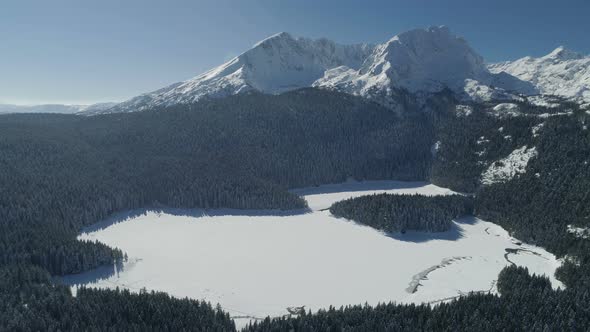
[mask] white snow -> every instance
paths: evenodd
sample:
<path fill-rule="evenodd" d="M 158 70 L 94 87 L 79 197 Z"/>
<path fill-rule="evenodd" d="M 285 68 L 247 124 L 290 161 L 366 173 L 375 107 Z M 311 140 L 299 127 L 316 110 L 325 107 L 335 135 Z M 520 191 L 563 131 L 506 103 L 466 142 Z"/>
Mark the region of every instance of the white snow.
<path fill-rule="evenodd" d="M 544 126 L 544 122 L 536 125 L 531 128 L 531 132 L 534 138 L 539 136 L 539 133 Z"/>
<path fill-rule="evenodd" d="M 183 82 L 176 83 L 162 89 L 135 97 L 112 108 L 107 112 L 121 112 L 138 111 L 156 106 L 166 106 L 194 102 L 205 97 L 222 97 L 250 91 L 257 91 L 269 94 L 276 94 L 304 87 L 310 87 L 315 81 L 324 76 L 326 70 L 342 66 L 350 68 L 359 68 L 364 60 L 372 50 L 374 46 L 367 44 L 341 45 L 326 39 L 318 39 L 296 38 L 287 33 L 283 32 L 267 38 L 256 44 L 249 50 L 221 65 L 193 78 Z"/>
<path fill-rule="evenodd" d="M 493 111 L 491 114 L 497 117 L 502 118 L 506 118 L 515 117 L 521 115 L 521 112 L 519 111 L 519 107 L 517 104 L 511 103 L 500 103 L 493 107 Z"/>
<path fill-rule="evenodd" d="M 530 82 L 543 94 L 557 95 L 582 101 L 590 102 L 590 56 L 585 56 L 566 49 L 563 47 L 559 47 L 547 55 L 539 58 L 535 58 L 528 56 L 514 61 L 510 61 L 494 64 L 488 66 L 491 72 L 498 74 L 504 72 L 516 77 L 524 81 Z"/>
<path fill-rule="evenodd" d="M 252 319 L 287 314 L 286 307 L 302 306 L 312 310 L 339 305 L 396 301 L 406 303 L 435 302 L 473 291 L 495 291 L 494 284 L 500 270 L 511 263 L 505 258 L 506 248 L 528 250 L 506 256 L 509 260 L 528 267 L 531 272 L 548 275 L 556 287 L 561 285 L 552 276 L 559 263 L 553 255 L 540 248 L 523 244 L 512 238 L 500 226 L 471 217 L 456 221 L 451 231 L 440 233 L 387 234 L 343 219 L 334 218 L 326 209 L 334 202 L 351 197 L 383 192 L 396 193 L 417 193 L 427 195 L 446 195 L 454 192 L 431 184 L 384 181 L 380 182 L 354 182 L 293 190 L 307 199 L 312 212 L 306 213 L 294 212 L 217 210 L 212 211 L 192 210 L 144 211 L 116 216 L 106 222 L 107 228 L 90 230 L 80 235 L 80 239 L 102 242 L 121 249 L 131 257 L 122 268 L 96 276 L 85 274 L 66 277 L 64 281 L 71 284 L 81 283 L 94 287 L 160 290 L 175 296 L 202 299 L 221 304 L 242 326 Z"/>
<path fill-rule="evenodd" d="M 494 87 L 484 84 L 478 80 L 470 79 L 469 78 L 464 80 L 464 84 L 462 88 L 463 95 L 463 99 L 471 100 L 479 102 L 485 101 L 496 100 L 513 100 L 518 98 L 518 96 L 503 89 L 496 87 Z"/>
<path fill-rule="evenodd" d="M 567 231 L 575 236 L 579 238 L 585 239 L 589 239 L 590 237 L 590 228 L 584 227 L 576 227 L 572 225 L 567 225 Z"/>
<path fill-rule="evenodd" d="M 561 116 L 574 114 L 573 113 L 572 111 L 568 111 L 566 112 L 561 112 L 551 113 L 547 113 L 539 114 L 538 117 L 541 118 L 547 118 L 557 116 Z"/>
<path fill-rule="evenodd" d="M 481 138 L 480 136 L 476 142 L 477 145 L 480 145 L 485 144 L 490 142 L 485 136 L 481 136 Z"/>
<path fill-rule="evenodd" d="M 352 181 L 338 184 L 331 184 L 314 187 L 290 190 L 294 193 L 304 197 L 313 211 L 329 208 L 333 203 L 350 198 L 362 196 L 370 194 L 392 193 L 399 194 L 417 194 L 430 196 L 455 194 L 455 192 L 449 189 L 436 186 L 432 184 L 421 182 L 391 181 L 364 181 L 360 182 Z"/>
<path fill-rule="evenodd" d="M 391 99 L 395 97 L 395 89 L 404 89 L 413 93 L 436 92 L 449 88 L 465 100 L 514 99 L 509 90 L 529 94 L 536 92 L 531 84 L 506 74 L 493 74 L 489 72 L 481 56 L 474 51 L 463 38 L 453 35 L 447 27 L 441 26 L 408 31 L 395 36 L 385 43 L 376 46 L 371 54 L 359 69 L 341 68 L 327 71 L 324 77 L 315 82 L 314 86 L 332 89 L 377 100 L 386 105 L 395 104 Z"/>
<path fill-rule="evenodd" d="M 522 174 L 526 172 L 526 168 L 530 159 L 538 154 L 535 147 L 528 149 L 526 145 L 521 148 L 514 150 L 511 154 L 504 158 L 492 163 L 482 175 L 481 180 L 482 184 L 487 185 L 509 181 L 519 174 Z"/>
<path fill-rule="evenodd" d="M 526 97 L 526 101 L 531 104 L 536 106 L 540 106 L 550 108 L 555 108 L 560 106 L 561 98 L 556 98 L 555 96 L 549 95 L 537 95 L 533 96 L 528 96 Z"/>
<path fill-rule="evenodd" d="M 431 153 L 433 157 L 436 157 L 437 154 L 440 150 L 442 144 L 443 143 L 439 140 L 432 145 L 431 149 Z"/>
<path fill-rule="evenodd" d="M 473 109 L 471 106 L 467 105 L 456 105 L 455 109 L 455 113 L 457 117 L 465 117 L 470 115 L 473 113 Z"/>

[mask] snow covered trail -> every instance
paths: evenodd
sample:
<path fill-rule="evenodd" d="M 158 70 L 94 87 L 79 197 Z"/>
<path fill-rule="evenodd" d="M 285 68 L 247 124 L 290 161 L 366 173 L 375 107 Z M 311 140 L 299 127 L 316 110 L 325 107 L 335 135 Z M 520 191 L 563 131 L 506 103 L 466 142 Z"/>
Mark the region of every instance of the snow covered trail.
<path fill-rule="evenodd" d="M 288 314 L 287 308 L 304 306 L 312 310 L 340 305 L 396 301 L 406 303 L 434 302 L 474 291 L 490 290 L 502 268 L 510 264 L 504 257 L 507 248 L 513 249 L 509 261 L 528 267 L 531 272 L 549 275 L 555 287 L 561 285 L 552 276 L 560 261 L 541 248 L 520 243 L 499 226 L 473 217 L 456 220 L 452 229 L 443 233 L 426 233 L 386 234 L 369 227 L 333 217 L 326 209 L 334 202 L 351 197 L 383 192 L 432 195 L 453 194 L 451 190 L 424 183 L 388 181 L 370 182 L 354 182 L 293 190 L 308 201 L 311 210 L 283 212 L 274 211 L 200 210 L 138 211 L 121 215 L 80 235 L 80 239 L 98 241 L 121 249 L 129 255 L 129 261 L 110 271 L 69 276 L 63 279 L 66 283 L 108 288 L 122 287 L 137 291 L 143 288 L 165 292 L 178 297 L 188 297 L 218 303 L 234 317 L 240 327 L 252 319 Z M 417 280 L 415 292 L 407 292 L 408 285 L 417 274 L 429 270 Z M 453 257 L 470 257 L 447 264 L 440 264 Z"/>

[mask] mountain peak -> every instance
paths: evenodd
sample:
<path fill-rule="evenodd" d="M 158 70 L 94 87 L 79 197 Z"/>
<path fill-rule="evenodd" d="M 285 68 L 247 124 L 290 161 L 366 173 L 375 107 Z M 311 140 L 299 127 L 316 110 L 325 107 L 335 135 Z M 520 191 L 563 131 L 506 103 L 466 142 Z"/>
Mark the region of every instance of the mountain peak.
<path fill-rule="evenodd" d="M 559 46 L 547 55 L 542 58 L 549 59 L 567 60 L 571 60 L 580 59 L 584 57 L 584 56 L 579 53 L 576 52 L 568 49 L 563 46 Z"/>
<path fill-rule="evenodd" d="M 395 41 L 406 40 L 410 41 L 411 40 L 423 39 L 425 35 L 426 36 L 431 36 L 431 38 L 459 38 L 452 34 L 450 29 L 446 26 L 443 25 L 439 26 L 433 26 L 426 28 L 418 28 L 406 31 L 398 34 L 391 38 L 387 43 L 390 43 Z"/>
<path fill-rule="evenodd" d="M 272 43 L 278 41 L 291 40 L 295 40 L 295 39 L 290 33 L 286 32 L 281 32 L 274 34 L 256 43 L 253 47 L 254 48 L 258 47 L 258 46 Z"/>
<path fill-rule="evenodd" d="M 548 94 L 581 100 L 590 101 L 590 56 L 585 56 L 561 46 L 544 56 L 537 58 L 527 57 L 512 61 L 489 65 L 490 71 L 497 73 L 504 72 L 523 80 L 533 83 L 542 94 Z"/>
<path fill-rule="evenodd" d="M 488 86 L 490 91 L 499 88 L 506 90 L 521 90 L 513 88 L 518 81 L 507 76 L 497 77 L 489 73 L 481 56 L 474 51 L 464 39 L 455 35 L 445 26 L 435 26 L 427 28 L 410 30 L 397 35 L 385 43 L 377 45 L 360 44 L 352 45 L 341 45 L 325 38 L 315 39 L 295 37 L 285 31 L 270 36 L 257 43 L 250 49 L 227 62 L 187 81 L 177 83 L 165 88 L 133 98 L 112 108 L 108 112 L 136 111 L 153 107 L 195 102 L 204 97 L 221 97 L 251 91 L 274 94 L 311 86 L 337 90 L 355 95 L 383 97 L 383 103 L 390 106 L 389 98 L 399 90 L 430 93 L 449 88 L 457 93 L 471 95 L 465 90 L 468 82 L 470 86 Z"/>
<path fill-rule="evenodd" d="M 393 84 L 412 92 L 419 91 L 439 91 L 445 86 L 455 90 L 462 89 L 465 79 L 486 80 L 489 74 L 485 68 L 483 58 L 472 49 L 463 39 L 452 34 L 449 28 L 445 26 L 437 26 L 424 29 L 416 29 L 398 34 L 381 46 L 371 68 L 367 68 L 366 72 L 376 75 L 386 75 Z"/>

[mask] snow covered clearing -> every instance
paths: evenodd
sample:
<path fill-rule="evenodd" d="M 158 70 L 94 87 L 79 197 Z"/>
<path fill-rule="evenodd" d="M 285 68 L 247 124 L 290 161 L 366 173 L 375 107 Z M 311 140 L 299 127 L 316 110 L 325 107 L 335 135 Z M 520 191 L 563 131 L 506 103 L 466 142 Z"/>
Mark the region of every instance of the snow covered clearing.
<path fill-rule="evenodd" d="M 527 102 L 528 102 L 533 105 L 538 106 L 550 108 L 556 108 L 560 106 L 561 104 L 561 100 L 562 99 L 551 96 L 539 95 L 535 96 L 529 96 L 526 98 Z"/>
<path fill-rule="evenodd" d="M 481 181 L 482 184 L 487 185 L 504 182 L 513 179 L 516 175 L 525 173 L 529 160 L 538 154 L 534 146 L 528 150 L 526 145 L 513 151 L 510 155 L 491 164 L 486 171 L 482 174 Z"/>
<path fill-rule="evenodd" d="M 586 239 L 590 238 L 590 228 L 584 227 L 576 227 L 572 225 L 568 225 L 567 227 L 567 231 L 572 234 L 576 237 L 579 238 Z"/>
<path fill-rule="evenodd" d="M 465 117 L 471 115 L 473 112 L 473 107 L 468 105 L 456 105 L 455 109 L 455 113 L 457 117 Z"/>
<path fill-rule="evenodd" d="M 544 127 L 545 124 L 543 123 L 539 123 L 531 128 L 531 130 L 533 137 L 538 137 L 539 135 L 540 130 Z"/>
<path fill-rule="evenodd" d="M 519 116 L 522 114 L 519 109 L 519 106 L 513 103 L 500 103 L 493 107 L 493 111 L 491 114 L 494 116 L 501 118 L 507 118 Z"/>
<path fill-rule="evenodd" d="M 128 254 L 129 260 L 115 268 L 65 277 L 63 282 L 105 288 L 121 287 L 136 291 L 142 289 L 164 291 L 174 296 L 204 299 L 219 304 L 235 318 L 239 327 L 254 319 L 288 314 L 287 308 L 304 306 L 312 310 L 340 305 L 394 301 L 406 303 L 437 302 L 474 291 L 492 291 L 500 269 L 511 263 L 504 257 L 507 249 L 526 249 L 510 256 L 511 261 L 528 267 L 533 273 L 549 275 L 555 287 L 561 285 L 552 276 L 559 263 L 553 255 L 540 248 L 520 243 L 499 226 L 471 217 L 456 220 L 451 231 L 440 233 L 409 232 L 405 234 L 386 234 L 369 227 L 333 217 L 326 209 L 334 202 L 352 197 L 385 192 L 401 194 L 446 195 L 454 192 L 431 184 L 416 182 L 379 181 L 375 182 L 353 182 L 292 190 L 308 201 L 311 211 L 305 212 L 218 210 L 213 211 L 193 210 L 136 211 L 116 216 L 80 235 L 80 239 L 102 242 L 121 249 Z"/>
<path fill-rule="evenodd" d="M 543 113 L 538 115 L 539 118 L 547 118 L 555 116 L 560 116 L 569 115 L 573 114 L 573 111 L 566 111 L 568 112 L 564 112 L 548 113 Z"/>

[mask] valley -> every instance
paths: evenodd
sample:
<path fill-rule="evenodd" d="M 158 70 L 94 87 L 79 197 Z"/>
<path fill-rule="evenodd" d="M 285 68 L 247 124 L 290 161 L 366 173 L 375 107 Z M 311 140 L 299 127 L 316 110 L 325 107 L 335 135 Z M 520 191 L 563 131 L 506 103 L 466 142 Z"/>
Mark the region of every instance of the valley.
<path fill-rule="evenodd" d="M 217 303 L 234 318 L 239 328 L 251 320 L 288 315 L 287 308 L 304 306 L 314 312 L 332 305 L 337 307 L 353 303 L 368 303 L 373 305 L 394 301 L 400 303 L 429 303 L 481 291 L 496 293 L 494 287 L 499 271 L 511 263 L 503 258 L 506 249 L 521 250 L 510 257 L 519 265 L 527 267 L 531 272 L 549 277 L 554 287 L 564 287 L 553 276 L 560 263 L 556 257 L 539 247 L 518 243 L 501 227 L 474 217 L 465 217 L 454 221 L 451 231 L 437 233 L 415 232 L 387 234 L 365 226 L 331 216 L 324 208 L 342 199 L 377 193 L 436 195 L 454 194 L 451 190 L 420 182 L 378 181 L 350 182 L 292 190 L 301 195 L 308 203 L 310 210 L 281 211 L 203 210 L 164 209 L 160 211 L 146 209 L 112 217 L 96 227 L 92 226 L 79 236 L 80 240 L 97 241 L 124 250 L 129 259 L 110 274 L 102 275 L 98 271 L 63 277 L 62 281 L 75 287 L 82 285 L 99 288 L 125 288 L 137 293 L 141 289 L 163 291 L 180 298 L 188 297 Z"/>

